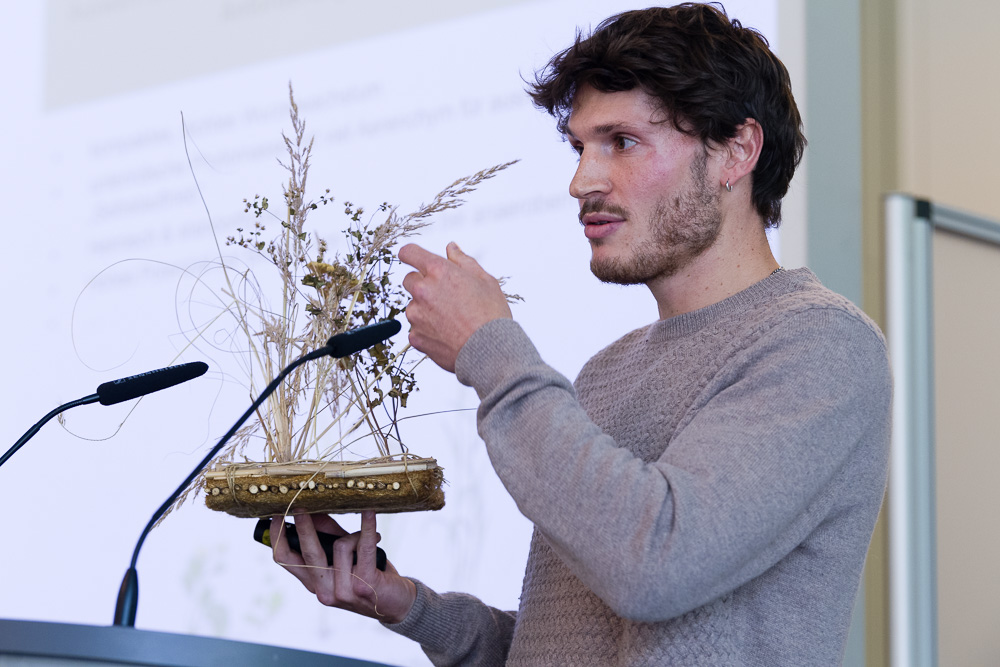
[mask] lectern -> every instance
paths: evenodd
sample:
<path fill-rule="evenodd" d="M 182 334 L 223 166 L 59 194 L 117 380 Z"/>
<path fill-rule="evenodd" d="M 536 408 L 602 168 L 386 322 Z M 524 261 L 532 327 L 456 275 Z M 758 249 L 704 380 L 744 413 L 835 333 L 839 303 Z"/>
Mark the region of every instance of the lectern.
<path fill-rule="evenodd" d="M 216 667 L 226 665 L 245 667 L 388 667 L 381 663 L 291 649 L 212 638 L 142 630 L 117 626 L 92 626 L 34 621 L 0 620 L 0 667 L 117 667 L 124 665 L 151 667 Z"/>

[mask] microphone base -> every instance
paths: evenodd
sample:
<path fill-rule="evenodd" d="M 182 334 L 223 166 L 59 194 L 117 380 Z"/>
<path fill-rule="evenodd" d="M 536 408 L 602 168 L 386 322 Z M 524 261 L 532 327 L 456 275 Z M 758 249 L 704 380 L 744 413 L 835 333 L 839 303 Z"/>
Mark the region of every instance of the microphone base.
<path fill-rule="evenodd" d="M 127 571 L 121 585 L 116 606 L 113 625 L 118 626 L 134 627 L 138 601 L 138 577 L 137 570 L 131 566 Z"/>

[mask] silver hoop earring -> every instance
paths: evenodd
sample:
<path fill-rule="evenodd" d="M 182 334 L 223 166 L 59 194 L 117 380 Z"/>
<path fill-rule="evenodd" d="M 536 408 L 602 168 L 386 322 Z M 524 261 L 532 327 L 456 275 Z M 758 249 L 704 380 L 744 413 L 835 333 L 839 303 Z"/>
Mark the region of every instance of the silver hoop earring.
<path fill-rule="evenodd" d="M 732 187 L 729 180 L 727 178 L 727 181 L 725 185 L 726 189 L 728 192 L 732 192 Z"/>

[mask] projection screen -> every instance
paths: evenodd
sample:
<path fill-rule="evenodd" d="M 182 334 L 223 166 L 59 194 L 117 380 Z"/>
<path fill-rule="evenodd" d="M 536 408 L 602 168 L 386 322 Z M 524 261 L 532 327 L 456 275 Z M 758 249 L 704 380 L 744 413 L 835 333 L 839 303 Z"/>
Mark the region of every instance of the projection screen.
<path fill-rule="evenodd" d="M 1 108 L 6 251 L 3 266 L 6 367 L 2 427 L 7 446 L 54 406 L 89 394 L 104 381 L 199 358 L 212 366 L 205 377 L 132 403 L 77 408 L 50 423 L 0 470 L 8 538 L 0 555 L 0 617 L 105 625 L 111 622 L 117 591 L 136 540 L 152 513 L 250 402 L 243 377 L 216 347 L 185 348 L 181 275 L 219 257 L 216 243 L 247 223 L 243 200 L 259 194 L 280 200 L 289 84 L 315 141 L 310 186 L 370 210 L 386 201 L 409 212 L 460 176 L 515 159 L 521 161 L 471 194 L 463 207 L 439 216 L 417 241 L 438 253 L 453 239 L 524 299 L 513 311 L 550 364 L 572 378 L 589 356 L 622 334 L 656 318 L 655 304 L 644 289 L 602 285 L 588 273 L 589 250 L 567 188 L 577 161 L 550 118 L 530 106 L 524 83 L 576 34 L 615 12 L 646 5 L 614 0 L 501 0 L 363 3 L 340 1 L 188 0 L 184 1 L 54 0 L 43 3 L 4 3 L 0 16 L 8 34 L 0 48 L 7 72 Z M 407 665 L 427 664 L 418 647 L 365 619 L 322 608 L 251 539 L 253 522 L 207 511 L 199 497 L 165 520 L 147 539 L 138 563 L 140 587 L 137 627 L 231 638 Z M 378 523 L 383 547 L 398 568 L 439 590 L 465 590 L 504 610 L 517 606 L 530 527 L 498 482 L 475 431 L 475 394 L 427 362 L 410 413 L 442 413 L 405 421 L 404 435 L 413 451 L 436 457 L 445 469 L 447 504 L 441 512 L 386 516 Z M 776 1 L 730 0 L 726 11 L 765 34 L 778 54 Z M 333 239 L 343 216 L 331 208 L 313 218 Z M 238 248 L 221 247 L 226 257 L 239 257 Z"/>

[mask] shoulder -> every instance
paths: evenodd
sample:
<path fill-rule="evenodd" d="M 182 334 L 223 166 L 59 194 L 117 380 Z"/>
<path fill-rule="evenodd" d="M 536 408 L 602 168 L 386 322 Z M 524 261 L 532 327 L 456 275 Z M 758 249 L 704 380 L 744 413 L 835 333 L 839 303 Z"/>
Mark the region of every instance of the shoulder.
<path fill-rule="evenodd" d="M 762 304 L 752 321 L 758 331 L 746 332 L 745 344 L 749 346 L 767 345 L 770 340 L 786 348 L 789 354 L 802 359 L 814 358 L 841 359 L 847 357 L 864 362 L 866 366 L 879 366 L 888 369 L 888 357 L 884 335 L 874 321 L 857 306 L 845 297 L 828 289 L 806 268 L 788 272 L 783 291 L 776 294 L 773 300 Z"/>
<path fill-rule="evenodd" d="M 786 272 L 783 290 L 775 294 L 773 301 L 765 304 L 761 311 L 774 321 L 816 318 L 823 320 L 830 318 L 843 322 L 846 326 L 856 329 L 859 334 L 871 336 L 885 345 L 884 336 L 872 319 L 850 300 L 824 286 L 809 269 L 798 269 Z"/>
<path fill-rule="evenodd" d="M 784 389 L 775 388 L 776 398 L 783 391 L 808 395 L 821 402 L 834 404 L 851 396 L 886 409 L 891 398 L 891 374 L 885 338 L 873 320 L 851 301 L 827 288 L 806 268 L 788 272 L 770 299 L 761 300 L 738 322 L 731 322 L 729 348 L 719 366 L 719 380 L 726 385 L 741 378 L 752 377 L 756 386 L 778 384 Z"/>

